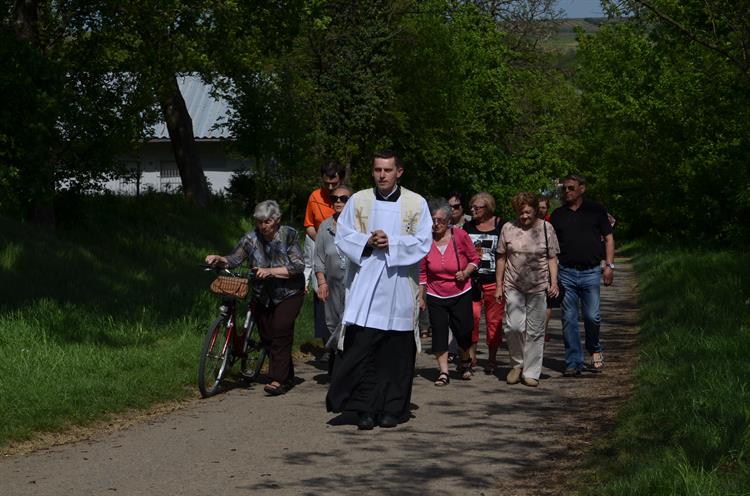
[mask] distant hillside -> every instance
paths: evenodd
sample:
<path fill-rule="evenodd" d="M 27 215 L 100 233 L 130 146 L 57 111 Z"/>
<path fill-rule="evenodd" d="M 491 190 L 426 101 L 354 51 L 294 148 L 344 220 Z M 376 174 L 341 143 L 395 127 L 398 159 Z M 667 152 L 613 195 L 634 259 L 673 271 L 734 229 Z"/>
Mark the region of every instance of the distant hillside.
<path fill-rule="evenodd" d="M 580 27 L 587 33 L 593 33 L 597 32 L 602 24 L 608 20 L 605 18 L 582 18 L 580 19 L 566 19 L 562 21 L 554 34 L 548 39 L 543 42 L 542 45 L 545 49 L 564 52 L 577 50 L 576 36 L 575 29 Z"/>

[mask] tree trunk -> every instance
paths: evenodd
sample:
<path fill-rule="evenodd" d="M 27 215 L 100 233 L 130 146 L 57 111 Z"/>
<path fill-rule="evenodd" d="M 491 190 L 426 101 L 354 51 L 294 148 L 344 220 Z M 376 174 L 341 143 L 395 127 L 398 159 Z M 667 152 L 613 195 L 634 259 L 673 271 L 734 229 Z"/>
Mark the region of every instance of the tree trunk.
<path fill-rule="evenodd" d="M 54 177 L 54 164 L 51 159 L 38 167 L 31 167 L 28 189 L 29 202 L 24 215 L 35 224 L 49 228 L 54 229 L 56 221 L 54 207 L 55 182 Z M 14 4 L 13 15 L 16 37 L 35 47 L 40 50 L 43 48 L 39 46 L 39 0 L 16 0 Z"/>
<path fill-rule="evenodd" d="M 14 18 L 16 35 L 21 39 L 33 43 L 37 41 L 39 30 L 38 23 L 39 15 L 38 0 L 16 0 L 14 7 Z"/>
<path fill-rule="evenodd" d="M 48 198 L 41 199 L 37 198 L 33 201 L 30 213 L 30 221 L 38 226 L 41 226 L 51 230 L 54 230 L 56 226 L 56 218 L 53 200 Z"/>
<path fill-rule="evenodd" d="M 184 194 L 199 206 L 204 207 L 208 205 L 210 196 L 208 187 L 195 141 L 192 122 L 184 99 L 181 93 L 175 76 L 171 76 L 163 84 L 159 92 L 159 101 L 166 124 L 180 176 Z"/>
<path fill-rule="evenodd" d="M 138 160 L 136 166 L 137 175 L 136 176 L 136 197 L 140 197 L 140 190 L 142 175 L 142 167 L 141 162 L 142 161 Z"/>

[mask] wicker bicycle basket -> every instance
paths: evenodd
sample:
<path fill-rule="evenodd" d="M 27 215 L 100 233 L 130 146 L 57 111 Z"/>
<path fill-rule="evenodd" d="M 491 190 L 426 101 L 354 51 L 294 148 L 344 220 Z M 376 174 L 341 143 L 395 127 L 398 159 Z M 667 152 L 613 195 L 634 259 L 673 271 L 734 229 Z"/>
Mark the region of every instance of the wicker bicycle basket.
<path fill-rule="evenodd" d="M 210 291 L 215 294 L 220 296 L 244 299 L 248 293 L 248 282 L 246 278 L 226 276 L 219 276 L 213 280 L 210 286 Z"/>

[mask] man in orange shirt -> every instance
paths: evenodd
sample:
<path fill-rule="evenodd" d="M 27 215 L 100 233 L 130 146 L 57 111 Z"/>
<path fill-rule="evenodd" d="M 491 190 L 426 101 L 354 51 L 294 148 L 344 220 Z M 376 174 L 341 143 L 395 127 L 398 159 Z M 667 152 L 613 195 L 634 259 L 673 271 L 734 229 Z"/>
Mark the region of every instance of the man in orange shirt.
<path fill-rule="evenodd" d="M 315 248 L 315 241 L 320 224 L 326 219 L 334 214 L 333 206 L 330 197 L 330 193 L 343 183 L 345 176 L 345 169 L 339 161 L 331 160 L 321 165 L 321 187 L 313 191 L 309 197 L 305 213 L 304 225 L 306 232 L 304 248 L 305 269 L 304 274 L 306 286 L 309 282 L 313 291 L 314 309 L 315 336 L 321 338 L 325 344 L 329 337 L 325 319 L 323 302 L 317 298 L 317 281 L 313 274 L 313 260 Z"/>
<path fill-rule="evenodd" d="M 304 225 L 307 235 L 311 237 L 313 241 L 316 239 L 318 229 L 321 223 L 334 213 L 333 206 L 329 196 L 330 192 L 343 183 L 345 176 L 345 169 L 337 160 L 331 160 L 321 166 L 321 187 L 313 191 L 309 197 L 306 208 Z"/>

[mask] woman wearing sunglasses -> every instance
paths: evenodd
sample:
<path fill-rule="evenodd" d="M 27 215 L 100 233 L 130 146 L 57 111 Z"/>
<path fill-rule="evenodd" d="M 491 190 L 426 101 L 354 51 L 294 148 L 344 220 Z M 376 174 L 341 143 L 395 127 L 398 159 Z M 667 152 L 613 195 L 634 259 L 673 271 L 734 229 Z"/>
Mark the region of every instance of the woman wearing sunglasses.
<path fill-rule="evenodd" d="M 462 364 L 460 368 L 464 375 L 473 375 L 473 366 L 476 366 L 476 348 L 479 338 L 479 326 L 482 308 L 485 312 L 486 332 L 486 340 L 488 348 L 488 360 L 483 371 L 488 374 L 494 374 L 497 367 L 497 352 L 502 340 L 502 324 L 504 308 L 504 302 L 495 300 L 494 296 L 496 287 L 496 252 L 500 236 L 500 232 L 505 222 L 502 218 L 495 216 L 495 198 L 487 192 L 481 192 L 474 195 L 470 201 L 472 220 L 464 224 L 464 229 L 469 235 L 472 240 L 480 259 L 479 269 L 473 282 L 474 296 L 473 309 L 474 315 L 473 343 L 470 349 L 471 362 Z"/>
<path fill-rule="evenodd" d="M 325 344 L 340 323 L 344 307 L 345 283 L 345 271 L 348 263 L 345 255 L 338 250 L 334 242 L 338 217 L 353 192 L 348 186 L 338 186 L 329 195 L 333 205 L 334 214 L 322 222 L 319 227 L 315 244 L 314 269 L 317 282 L 317 295 L 324 304 L 325 321 L 328 334 L 324 339 Z M 329 373 L 333 364 L 333 352 L 329 361 Z"/>

